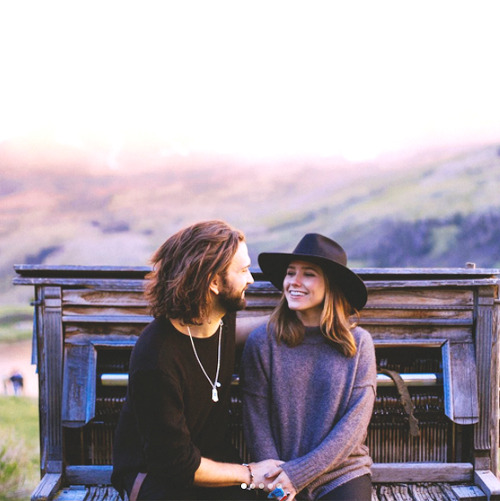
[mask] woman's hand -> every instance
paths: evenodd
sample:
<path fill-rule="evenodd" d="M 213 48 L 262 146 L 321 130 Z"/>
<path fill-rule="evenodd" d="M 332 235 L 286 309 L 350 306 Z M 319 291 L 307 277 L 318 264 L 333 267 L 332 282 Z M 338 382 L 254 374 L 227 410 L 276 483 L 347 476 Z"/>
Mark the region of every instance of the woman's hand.
<path fill-rule="evenodd" d="M 253 483 L 256 489 L 260 489 L 269 490 L 267 489 L 270 479 L 272 479 L 276 476 L 282 471 L 279 465 L 283 463 L 283 461 L 273 459 L 269 459 L 256 463 L 251 463 L 250 465 L 253 476 Z M 273 475 L 269 475 L 270 471 L 274 472 Z"/>
<path fill-rule="evenodd" d="M 268 479 L 267 490 L 270 492 L 277 487 L 281 487 L 286 497 L 282 498 L 285 501 L 293 501 L 297 493 L 295 488 L 292 483 L 285 471 L 278 465 L 276 468 L 272 469 L 268 472 Z M 281 465 L 284 462 L 280 462 Z"/>

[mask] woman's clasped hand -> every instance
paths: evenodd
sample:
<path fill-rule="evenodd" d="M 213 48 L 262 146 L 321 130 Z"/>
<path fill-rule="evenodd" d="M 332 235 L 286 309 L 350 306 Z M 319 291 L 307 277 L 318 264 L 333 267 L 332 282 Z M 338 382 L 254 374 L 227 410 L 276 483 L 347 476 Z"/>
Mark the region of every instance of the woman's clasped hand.
<path fill-rule="evenodd" d="M 269 498 L 272 499 L 286 501 L 295 499 L 296 490 L 287 475 L 281 467 L 283 461 L 271 459 L 249 464 L 251 475 L 249 483 L 242 484 L 242 487 L 248 489 L 257 489 L 269 493 Z"/>

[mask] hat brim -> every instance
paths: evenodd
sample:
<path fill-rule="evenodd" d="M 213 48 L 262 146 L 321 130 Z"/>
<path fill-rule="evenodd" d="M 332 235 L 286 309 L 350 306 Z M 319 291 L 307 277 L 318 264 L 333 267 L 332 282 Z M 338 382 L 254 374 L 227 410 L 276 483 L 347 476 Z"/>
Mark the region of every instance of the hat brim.
<path fill-rule="evenodd" d="M 367 299 L 367 290 L 365 284 L 359 276 L 347 267 L 334 261 L 322 257 L 292 253 L 261 253 L 258 257 L 259 266 L 266 277 L 277 289 L 283 290 L 283 282 L 289 263 L 294 260 L 301 260 L 311 262 L 320 266 L 325 273 L 341 288 L 350 304 L 355 310 L 359 311 L 366 305 Z"/>

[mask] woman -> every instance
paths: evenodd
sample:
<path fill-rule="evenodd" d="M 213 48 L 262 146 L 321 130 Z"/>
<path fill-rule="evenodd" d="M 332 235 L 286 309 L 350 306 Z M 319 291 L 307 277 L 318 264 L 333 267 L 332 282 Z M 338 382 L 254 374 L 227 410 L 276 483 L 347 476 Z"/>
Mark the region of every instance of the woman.
<path fill-rule="evenodd" d="M 376 365 L 373 343 L 369 333 L 351 322 L 351 316 L 364 307 L 367 299 L 366 287 L 360 278 L 348 268 L 346 254 L 339 244 L 319 234 L 306 234 L 292 253 L 264 253 L 259 255 L 259 264 L 265 275 L 283 294 L 268 323 L 252 332 L 246 344 L 242 360 L 243 414 L 246 440 L 252 460 L 258 461 L 270 458 L 285 461 L 268 472 L 270 478 L 278 475 L 267 488 L 281 487 L 287 501 L 297 498 L 320 500 L 371 500 L 370 456 L 364 442 L 374 403 L 376 388 Z"/>

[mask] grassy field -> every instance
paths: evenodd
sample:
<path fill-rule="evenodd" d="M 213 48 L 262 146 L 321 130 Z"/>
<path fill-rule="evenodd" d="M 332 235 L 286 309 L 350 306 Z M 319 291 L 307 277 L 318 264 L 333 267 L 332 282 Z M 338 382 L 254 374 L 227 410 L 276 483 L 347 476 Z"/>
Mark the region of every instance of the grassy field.
<path fill-rule="evenodd" d="M 31 493 L 38 483 L 40 478 L 39 467 L 40 461 L 39 438 L 38 402 L 37 398 L 8 396 L 1 395 L 0 400 L 0 501 L 24 501 L 30 498 Z M 0 349 L 16 345 L 20 341 L 25 341 L 31 339 L 32 332 L 33 310 L 31 306 L 1 305 L 0 310 Z"/>
<path fill-rule="evenodd" d="M 39 437 L 38 400 L 26 397 L 0 396 L 0 501 L 24 501 L 30 498 L 30 494 L 39 482 Z"/>

